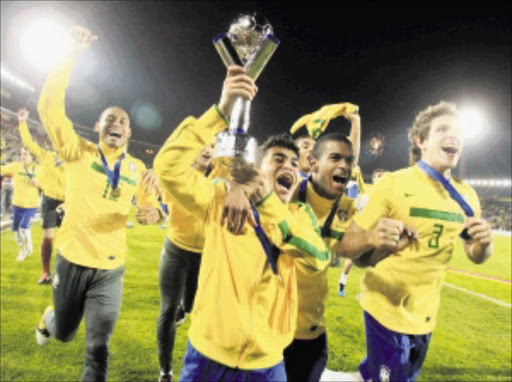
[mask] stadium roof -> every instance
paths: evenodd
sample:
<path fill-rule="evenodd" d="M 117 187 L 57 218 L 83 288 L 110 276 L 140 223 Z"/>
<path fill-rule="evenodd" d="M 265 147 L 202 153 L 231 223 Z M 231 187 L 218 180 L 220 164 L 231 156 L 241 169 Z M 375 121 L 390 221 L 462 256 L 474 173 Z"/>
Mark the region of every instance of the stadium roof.
<path fill-rule="evenodd" d="M 76 65 L 68 93 L 68 113 L 75 122 L 92 127 L 101 110 L 108 105 L 119 104 L 131 113 L 135 139 L 161 144 L 182 119 L 189 115 L 198 115 L 218 100 L 225 70 L 211 43 L 214 36 L 227 30 L 230 21 L 241 13 L 257 11 L 270 19 L 281 45 L 258 81 L 260 91 L 253 105 L 251 133 L 261 140 L 268 134 L 285 131 L 299 117 L 329 103 L 349 101 L 360 105 L 364 142 L 376 133 L 384 134 L 386 147 L 381 157 L 374 157 L 363 151 L 360 163 L 367 173 L 377 166 L 395 170 L 408 164 L 406 130 L 419 110 L 442 99 L 462 104 L 476 104 L 485 113 L 487 134 L 465 150 L 466 173 L 471 176 L 504 175 L 511 173 L 511 30 L 509 13 L 504 4 L 430 3 L 391 4 L 363 3 L 304 3 L 200 1 L 146 2 L 29 2 L 1 1 L 1 64 L 11 69 L 36 88 L 36 97 L 46 75 L 37 72 L 22 58 L 18 37 L 32 17 L 58 15 L 68 26 L 77 22 L 89 28 L 100 38 Z M 332 126 L 348 133 L 348 123 L 337 119 Z M 154 127 L 142 127 L 155 114 Z"/>

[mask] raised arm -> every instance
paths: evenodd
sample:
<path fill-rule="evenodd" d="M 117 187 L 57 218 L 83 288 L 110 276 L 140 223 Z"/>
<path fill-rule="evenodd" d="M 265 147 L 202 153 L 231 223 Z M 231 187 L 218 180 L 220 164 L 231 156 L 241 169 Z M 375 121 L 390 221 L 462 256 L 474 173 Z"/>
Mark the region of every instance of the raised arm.
<path fill-rule="evenodd" d="M 37 144 L 33 139 L 29 131 L 27 122 L 29 114 L 29 110 L 22 108 L 17 112 L 21 140 L 24 146 L 37 158 L 41 159 L 44 155 L 46 151 Z"/>
<path fill-rule="evenodd" d="M 351 125 L 350 135 L 350 139 L 352 143 L 352 147 L 354 158 L 354 163 L 356 166 L 359 162 L 360 152 L 361 130 L 361 122 L 360 115 L 356 112 L 352 113 L 346 112 L 343 116 L 350 121 Z"/>
<path fill-rule="evenodd" d="M 227 122 L 224 116 L 230 114 L 234 102 L 239 95 L 249 99 L 254 97 L 256 90 L 253 80 L 245 74 L 245 69 L 239 66 L 229 67 L 218 108 L 217 106 L 212 107 L 198 119 L 191 117 L 186 118 L 167 140 L 155 158 L 154 169 L 159 178 L 162 189 L 171 195 L 181 204 L 186 206 L 190 213 L 203 217 L 214 194 L 212 182 L 193 169 L 191 165 L 198 151 L 206 145 L 210 144 L 214 136 L 226 128 Z"/>
<path fill-rule="evenodd" d="M 68 85 L 72 68 L 74 64 L 76 55 L 81 51 L 89 46 L 97 37 L 85 28 L 74 26 L 69 33 L 69 45 L 65 57 L 59 61 L 49 74 L 40 96 L 38 104 L 38 110 L 43 126 L 47 132 L 52 142 L 53 146 L 61 155 L 66 160 L 72 160 L 78 158 L 81 154 L 85 143 L 74 130 L 72 122 L 67 116 L 65 112 L 65 92 Z"/>

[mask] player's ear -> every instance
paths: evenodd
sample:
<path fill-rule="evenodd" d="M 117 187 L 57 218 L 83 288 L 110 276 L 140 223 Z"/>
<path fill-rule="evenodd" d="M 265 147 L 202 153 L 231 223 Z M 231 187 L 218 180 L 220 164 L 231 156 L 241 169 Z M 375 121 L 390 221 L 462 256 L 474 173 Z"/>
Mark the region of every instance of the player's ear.
<path fill-rule="evenodd" d="M 99 122 L 96 122 L 94 127 L 94 131 L 97 132 L 99 132 Z"/>

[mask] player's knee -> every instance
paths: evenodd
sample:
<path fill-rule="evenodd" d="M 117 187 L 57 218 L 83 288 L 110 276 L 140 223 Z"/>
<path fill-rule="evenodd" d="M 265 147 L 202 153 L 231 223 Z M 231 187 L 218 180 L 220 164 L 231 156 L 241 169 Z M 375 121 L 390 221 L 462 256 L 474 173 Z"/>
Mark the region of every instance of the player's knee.
<path fill-rule="evenodd" d="M 55 232 L 53 228 L 49 228 L 51 229 L 45 229 L 43 232 L 43 238 L 46 239 L 53 239 L 55 234 Z"/>

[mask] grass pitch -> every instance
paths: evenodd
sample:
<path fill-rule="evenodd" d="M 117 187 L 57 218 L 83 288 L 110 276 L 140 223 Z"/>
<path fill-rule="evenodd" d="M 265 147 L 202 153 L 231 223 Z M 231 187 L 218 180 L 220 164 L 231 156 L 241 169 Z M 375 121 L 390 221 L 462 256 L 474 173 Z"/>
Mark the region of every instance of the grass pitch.
<path fill-rule="evenodd" d="M 465 290 L 444 287 L 438 322 L 423 369 L 419 377 L 419 381 L 512 381 L 511 354 L 511 309 L 486 299 L 482 295 L 511 304 L 511 284 L 467 274 L 447 272 L 446 282 Z M 1 233 L 1 272 L 0 381 L 80 381 L 85 349 L 83 323 L 72 342 L 63 344 L 53 339 L 47 347 L 38 347 L 35 342 L 34 332 L 44 307 L 51 303 L 51 287 L 36 285 L 40 272 L 40 224 L 34 224 L 33 229 L 34 254 L 23 262 L 16 262 L 17 249 L 11 232 Z M 135 228 L 128 230 L 128 253 L 124 281 L 124 295 L 122 311 L 112 338 L 109 381 L 157 381 L 159 373 L 156 338 L 156 323 L 159 311 L 158 265 L 165 230 L 154 226 L 148 227 L 135 224 Z M 341 268 L 331 268 L 330 273 L 330 292 L 327 303 L 329 350 L 328 368 L 335 370 L 355 371 L 365 353 L 363 320 L 357 298 L 360 278 L 364 270 L 353 268 L 349 278 L 346 297 L 340 299 L 335 292 Z M 485 265 L 475 266 L 465 257 L 461 246 L 457 246 L 451 263 L 452 267 L 474 273 L 511 280 L 511 237 L 496 236 L 494 240 L 494 255 Z M 189 323 L 188 319 L 178 328 L 174 356 L 174 372 L 177 377 L 182 367 Z"/>

